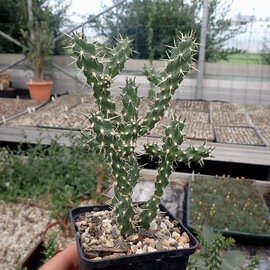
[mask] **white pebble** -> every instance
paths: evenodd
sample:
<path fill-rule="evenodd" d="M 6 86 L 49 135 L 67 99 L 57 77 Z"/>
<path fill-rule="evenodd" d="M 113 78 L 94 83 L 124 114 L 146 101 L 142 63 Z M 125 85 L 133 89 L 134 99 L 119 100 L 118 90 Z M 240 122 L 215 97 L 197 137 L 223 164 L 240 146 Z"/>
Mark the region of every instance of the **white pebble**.
<path fill-rule="evenodd" d="M 137 240 L 139 236 L 136 234 L 132 234 L 134 235 L 130 235 L 129 238 L 128 236 L 126 240 L 128 241 L 132 241 L 130 242 Z"/>
<path fill-rule="evenodd" d="M 173 232 L 172 235 L 173 238 L 177 240 L 180 238 L 180 234 L 176 232 Z"/>
<path fill-rule="evenodd" d="M 142 249 L 138 249 L 136 252 L 136 254 L 143 254 L 143 250 Z"/>
<path fill-rule="evenodd" d="M 148 252 L 156 252 L 158 250 L 150 246 L 148 246 Z"/>
<path fill-rule="evenodd" d="M 114 247 L 114 243 L 110 242 L 111 241 L 106 241 L 105 246 L 108 247 Z"/>
<path fill-rule="evenodd" d="M 173 245 L 177 243 L 177 241 L 175 239 L 171 238 L 169 238 L 168 241 L 170 244 L 171 245 Z"/>
<path fill-rule="evenodd" d="M 90 245 L 94 245 L 99 243 L 100 242 L 96 239 L 92 239 L 90 243 Z"/>
<path fill-rule="evenodd" d="M 148 245 L 144 245 L 143 248 L 143 252 L 146 253 L 148 252 Z"/>
<path fill-rule="evenodd" d="M 170 242 L 168 240 L 164 239 L 161 241 L 161 244 L 166 247 L 170 247 Z"/>
<path fill-rule="evenodd" d="M 167 227 L 164 222 L 161 222 L 160 227 L 161 229 L 166 230 L 167 230 Z"/>
<path fill-rule="evenodd" d="M 136 252 L 138 249 L 137 245 L 131 245 L 131 248 L 130 246 L 132 253 L 136 253 Z"/>
<path fill-rule="evenodd" d="M 150 238 L 145 238 L 144 243 L 152 246 L 153 245 L 155 244 L 155 240 Z"/>

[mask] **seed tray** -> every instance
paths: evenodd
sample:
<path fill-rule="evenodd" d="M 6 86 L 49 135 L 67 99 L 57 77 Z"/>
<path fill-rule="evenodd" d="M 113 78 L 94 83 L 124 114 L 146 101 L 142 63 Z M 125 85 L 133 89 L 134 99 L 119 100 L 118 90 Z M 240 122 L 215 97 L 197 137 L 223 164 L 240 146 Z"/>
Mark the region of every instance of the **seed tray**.
<path fill-rule="evenodd" d="M 32 126 L 56 126 L 55 124 L 56 120 L 60 115 L 65 114 L 65 109 L 62 107 L 58 107 L 60 108 L 55 108 L 51 110 L 46 109 L 41 111 L 37 111 L 30 114 L 25 115 L 13 120 L 8 123 L 9 125 Z"/>
<path fill-rule="evenodd" d="M 89 115 L 90 111 L 93 110 L 97 110 L 97 106 L 94 101 L 93 98 L 91 102 L 86 102 L 79 104 L 75 107 L 68 111 L 63 113 L 57 118 L 55 123 L 53 124 L 56 126 L 63 128 L 80 129 L 89 127 L 88 121 L 86 115 Z"/>
<path fill-rule="evenodd" d="M 212 102 L 211 104 L 211 108 L 212 112 L 225 112 L 236 113 L 240 113 L 244 112 L 244 111 L 243 107 L 239 104 L 234 103 L 218 102 Z"/>
<path fill-rule="evenodd" d="M 58 97 L 54 99 L 55 100 L 48 103 L 44 107 L 37 111 L 20 117 L 10 121 L 9 122 L 8 124 L 12 125 L 35 126 L 57 126 L 57 121 L 56 119 L 62 116 L 65 118 L 64 116 L 66 113 L 80 102 L 80 97 L 77 95 L 63 95 L 65 96 Z M 90 97 L 86 96 L 84 97 L 86 100 Z"/>
<path fill-rule="evenodd" d="M 95 104 L 93 99 L 89 102 L 85 102 L 77 105 L 71 109 L 67 111 L 63 111 L 58 115 L 51 121 L 48 121 L 39 125 L 39 126 L 46 127 L 53 127 L 55 128 L 80 130 L 81 128 L 85 128 L 89 127 L 87 117 L 84 115 L 89 115 L 90 111 L 97 108 L 97 105 Z"/>
<path fill-rule="evenodd" d="M 16 99 L 4 98 L 0 98 L 0 124 L 11 119 L 18 117 L 21 115 L 25 114 L 29 111 L 33 111 L 39 108 L 45 104 L 45 102 L 35 101 L 36 100 Z"/>
<path fill-rule="evenodd" d="M 180 117 L 183 121 L 185 118 L 187 124 L 190 123 L 194 122 L 199 123 L 197 122 L 205 123 L 209 123 L 209 114 L 205 112 L 190 111 L 178 110 L 175 112 L 175 116 L 178 117 Z"/>
<path fill-rule="evenodd" d="M 267 145 L 270 146 L 270 126 L 266 127 L 267 126 L 257 126 L 257 128 L 259 132 L 262 136 Z"/>
<path fill-rule="evenodd" d="M 248 114 L 252 122 L 255 126 L 261 126 L 270 127 L 270 112 L 269 110 L 268 114 L 265 112 L 260 112 L 250 113 Z"/>
<path fill-rule="evenodd" d="M 154 102 L 154 101 L 149 99 L 145 97 L 144 97 L 142 98 L 141 99 L 139 109 L 139 118 L 141 118 L 145 117 L 148 111 L 150 111 L 151 107 Z M 165 117 L 169 117 L 172 112 L 173 114 L 176 108 L 177 104 L 176 100 L 171 100 L 170 103 L 170 107 L 169 105 L 170 111 L 165 111 L 164 115 Z"/>
<path fill-rule="evenodd" d="M 185 222 L 188 228 L 192 231 L 194 231 L 194 221 L 192 222 L 191 213 L 193 216 L 197 214 L 196 223 L 199 224 L 206 223 L 211 226 L 215 224 L 225 223 L 228 228 L 222 228 L 214 227 L 214 230 L 218 231 L 227 236 L 235 237 L 239 241 L 251 244 L 258 244 L 269 243 L 270 237 L 270 218 L 268 209 L 254 181 L 238 178 L 234 179 L 217 177 L 195 176 L 194 180 L 190 176 L 186 200 L 186 213 Z M 241 223 L 244 219 L 246 225 L 257 217 L 259 226 L 264 229 L 260 232 L 244 231 L 241 226 L 233 223 L 233 218 L 235 218 L 235 222 Z M 240 190 L 243 198 L 243 203 L 240 202 L 238 194 Z M 227 181 L 233 181 L 234 185 L 230 189 Z M 221 214 L 223 212 L 227 213 L 230 208 L 232 212 L 229 215 Z M 257 213 L 256 208 L 260 210 L 260 216 L 256 216 Z M 201 185 L 194 186 L 195 181 Z M 196 211 L 195 205 L 197 205 L 199 211 Z M 203 186 L 204 181 L 209 181 Z M 247 185 L 242 185 L 245 181 Z M 264 225 L 260 223 L 264 221 Z"/>
<path fill-rule="evenodd" d="M 208 113 L 209 109 L 208 102 L 206 101 L 187 100 L 186 100 L 179 100 L 178 103 L 178 109 L 182 111 L 182 110 L 193 111 L 200 112 L 204 112 Z"/>
<path fill-rule="evenodd" d="M 66 94 L 68 95 L 64 95 L 57 97 L 52 97 L 52 101 L 48 103 L 46 107 L 44 107 L 44 111 L 51 110 L 49 111 L 54 110 L 56 109 L 58 112 L 59 108 L 62 108 L 63 110 L 67 109 L 68 110 L 75 106 L 80 102 L 81 102 L 80 99 L 82 96 L 71 94 Z M 87 95 L 83 97 L 85 98 L 85 99 L 89 97 Z"/>
<path fill-rule="evenodd" d="M 203 140 L 211 141 L 215 141 L 214 129 L 213 128 L 212 124 L 207 123 L 195 122 L 186 122 L 185 125 L 184 129 L 184 133 L 188 139 Z"/>
<path fill-rule="evenodd" d="M 246 107 L 245 108 L 248 113 L 258 113 L 262 115 L 269 114 L 270 114 L 270 105 L 253 104 L 248 104 L 244 106 Z"/>
<path fill-rule="evenodd" d="M 219 111 L 221 112 L 212 112 L 210 116 L 210 122 L 216 126 L 220 125 L 237 126 L 250 126 L 250 124 L 247 118 L 246 114 L 242 113 L 235 113 L 225 112 Z"/>
<path fill-rule="evenodd" d="M 255 128 L 251 127 L 231 126 L 215 126 L 214 128 L 216 139 L 217 142 L 224 143 L 239 144 L 248 145 L 265 146 L 264 142 L 263 141 L 258 133 Z"/>

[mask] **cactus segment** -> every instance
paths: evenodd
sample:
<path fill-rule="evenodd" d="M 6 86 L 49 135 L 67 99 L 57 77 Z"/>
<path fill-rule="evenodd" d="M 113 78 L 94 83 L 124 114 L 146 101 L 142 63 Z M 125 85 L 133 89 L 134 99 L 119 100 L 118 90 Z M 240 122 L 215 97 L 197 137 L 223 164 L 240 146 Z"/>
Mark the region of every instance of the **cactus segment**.
<path fill-rule="evenodd" d="M 134 229 L 133 220 L 135 213 L 132 202 L 132 195 L 133 189 L 136 184 L 139 177 L 139 170 L 137 161 L 134 156 L 130 156 L 127 163 L 125 164 L 118 155 L 112 157 L 112 174 L 116 181 L 114 182 L 116 183 L 114 188 L 115 196 L 112 203 L 115 217 L 120 230 L 121 230 L 122 235 L 126 237 L 132 233 Z M 122 165 L 126 165 L 126 167 L 121 167 Z"/>
<path fill-rule="evenodd" d="M 121 72 L 124 67 L 125 62 L 128 60 L 132 52 L 132 50 L 130 46 L 131 41 L 126 38 L 125 40 L 121 37 L 117 44 L 115 48 L 113 48 L 110 52 L 111 57 L 105 68 L 105 73 L 108 73 L 111 78 L 113 78 Z"/>
<path fill-rule="evenodd" d="M 150 82 L 157 86 L 158 85 L 159 85 L 162 80 L 162 79 L 159 73 L 152 67 L 150 67 L 144 66 L 144 71 L 143 73 L 147 78 Z"/>
<path fill-rule="evenodd" d="M 194 53 L 196 50 L 196 43 L 192 40 L 192 35 L 186 36 L 180 35 L 177 37 L 177 41 L 175 47 L 171 47 L 169 56 L 169 60 L 164 70 L 159 73 L 155 71 L 153 67 L 149 68 L 144 67 L 144 74 L 147 76 L 148 80 L 156 86 L 160 88 L 160 90 L 157 94 L 153 104 L 146 116 L 143 122 L 141 122 L 141 127 L 139 135 L 142 136 L 155 126 L 156 123 L 160 120 L 163 115 L 165 110 L 169 107 L 169 102 L 177 89 L 179 84 L 181 83 L 187 73 L 192 67 L 191 65 Z"/>
<path fill-rule="evenodd" d="M 155 218 L 162 195 L 169 181 L 169 177 L 173 169 L 173 162 L 179 160 L 189 165 L 193 161 L 202 164 L 203 158 L 208 157 L 212 149 L 207 149 L 204 144 L 198 148 L 191 146 L 184 150 L 180 147 L 184 140 L 183 129 L 185 124 L 178 119 L 172 121 L 171 126 L 165 129 L 165 134 L 162 139 L 162 145 L 147 142 L 144 146 L 146 152 L 153 158 L 159 158 L 159 166 L 158 173 L 155 183 L 155 190 L 154 194 L 141 211 L 136 211 L 132 203 L 132 192 L 139 178 L 139 168 L 135 152 L 137 138 L 150 131 L 161 118 L 168 107 L 171 99 L 186 73 L 192 68 L 191 63 L 196 46 L 191 35 L 185 36 L 181 35 L 177 38 L 175 46 L 171 47 L 169 60 L 163 71 L 158 72 L 152 67 L 144 67 L 144 73 L 149 81 L 156 87 L 160 89 L 144 119 L 138 119 L 138 112 L 140 101 L 138 94 L 138 86 L 133 79 L 126 78 L 126 85 L 122 89 L 122 109 L 119 114 L 116 109 L 116 103 L 112 100 L 110 90 L 114 77 L 120 73 L 132 52 L 129 40 L 121 37 L 114 49 L 106 49 L 93 42 L 88 42 L 83 34 L 75 34 L 71 41 L 71 48 L 75 57 L 75 62 L 81 73 L 85 75 L 87 82 L 92 89 L 98 108 L 97 112 L 91 111 L 88 117 L 90 128 L 82 132 L 83 136 L 90 148 L 103 157 L 109 166 L 110 173 L 115 182 L 114 187 L 114 197 L 112 201 L 113 212 L 117 225 L 123 236 L 131 235 L 139 227 L 148 228 L 151 221 Z"/>
<path fill-rule="evenodd" d="M 184 139 L 182 131 L 184 127 L 184 123 L 179 120 L 181 119 L 176 119 L 172 121 L 171 125 L 165 129 L 165 134 L 162 139 L 163 144 L 161 149 L 156 143 L 149 143 L 149 142 L 144 145 L 146 151 L 151 157 L 155 157 L 159 158 L 159 166 L 157 178 L 155 182 L 155 191 L 153 196 L 147 203 L 145 207 L 144 211 L 141 212 L 139 219 L 139 226 L 145 228 L 149 228 L 151 222 L 156 216 L 160 201 L 164 191 L 167 186 L 169 182 L 169 176 L 171 175 L 173 168 L 173 163 L 176 161 L 181 161 L 188 165 L 192 162 L 198 162 L 202 165 L 202 160 L 210 155 L 212 148 L 207 148 L 203 145 L 197 148 L 190 146 L 185 150 L 181 150 L 181 144 L 183 143 Z"/>
<path fill-rule="evenodd" d="M 123 105 L 122 114 L 126 123 L 133 122 L 131 121 L 136 121 L 138 118 L 138 108 L 140 104 L 140 98 L 139 98 L 137 93 L 138 85 L 136 85 L 135 80 L 136 79 L 128 79 L 127 77 L 126 81 L 126 85 L 122 90 L 122 101 Z"/>

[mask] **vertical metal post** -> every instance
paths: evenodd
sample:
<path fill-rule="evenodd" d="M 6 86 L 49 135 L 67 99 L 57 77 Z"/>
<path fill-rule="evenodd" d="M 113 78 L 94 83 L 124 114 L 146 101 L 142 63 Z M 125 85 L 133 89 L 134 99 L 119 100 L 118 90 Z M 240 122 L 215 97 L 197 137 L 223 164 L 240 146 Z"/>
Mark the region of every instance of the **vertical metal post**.
<path fill-rule="evenodd" d="M 33 19 L 32 6 L 32 0 L 27 0 L 28 17 L 28 21 L 31 23 L 33 23 Z M 33 41 L 34 37 L 34 31 L 32 27 L 30 29 L 30 37 Z"/>
<path fill-rule="evenodd" d="M 198 65 L 198 70 L 199 70 L 197 78 L 196 98 L 197 99 L 201 99 L 202 97 L 203 80 L 204 72 L 205 57 L 206 37 L 207 33 L 208 15 L 208 0 L 204 0 L 203 3 L 203 14 L 201 30 L 200 37 L 199 56 Z"/>
<path fill-rule="evenodd" d="M 116 8 L 116 18 L 117 16 L 116 21 L 116 38 L 119 39 L 119 10 L 120 9 Z M 117 2 L 119 2 L 118 0 Z"/>

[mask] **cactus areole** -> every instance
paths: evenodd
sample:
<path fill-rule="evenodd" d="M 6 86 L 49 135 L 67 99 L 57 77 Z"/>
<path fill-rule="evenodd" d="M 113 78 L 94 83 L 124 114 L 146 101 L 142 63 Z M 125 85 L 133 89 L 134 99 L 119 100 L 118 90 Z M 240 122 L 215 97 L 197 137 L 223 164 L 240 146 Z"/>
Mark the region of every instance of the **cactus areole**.
<path fill-rule="evenodd" d="M 87 85 L 91 86 L 99 111 L 92 111 L 88 117 L 91 128 L 82 133 L 89 146 L 105 157 L 110 167 L 111 175 L 115 182 L 114 187 L 114 197 L 112 203 L 113 213 L 118 227 L 125 238 L 139 228 L 149 228 L 151 221 L 155 218 L 163 192 L 168 184 L 169 177 L 172 172 L 174 161 L 181 161 L 188 165 L 192 162 L 203 163 L 203 158 L 208 157 L 212 149 L 206 148 L 204 144 L 197 148 L 191 145 L 186 149 L 181 148 L 184 138 L 183 132 L 184 124 L 180 119 L 174 119 L 169 127 L 165 128 L 165 133 L 162 139 L 162 145 L 154 144 L 147 142 L 144 146 L 146 153 L 159 159 L 159 166 L 158 173 L 155 183 L 155 191 L 153 197 L 140 208 L 134 206 L 132 202 L 132 194 L 139 177 L 139 166 L 136 159 L 135 149 L 137 139 L 150 131 L 161 118 L 170 105 L 170 101 L 182 80 L 192 67 L 192 59 L 197 50 L 192 33 L 188 35 L 178 34 L 173 47 L 169 47 L 168 58 L 169 58 L 163 71 L 157 71 L 152 67 L 144 67 L 144 74 L 150 82 L 160 89 L 156 94 L 150 109 L 143 120 L 138 117 L 138 110 L 140 99 L 135 79 L 127 78 L 121 94 L 123 107 L 121 113 L 117 112 L 116 105 L 111 96 L 110 90 L 113 80 L 121 71 L 132 53 L 131 43 L 129 39 L 121 37 L 113 49 L 105 49 L 94 42 L 88 42 L 84 34 L 76 34 L 72 37 L 70 47 L 73 52 L 76 65 L 85 76 Z"/>

